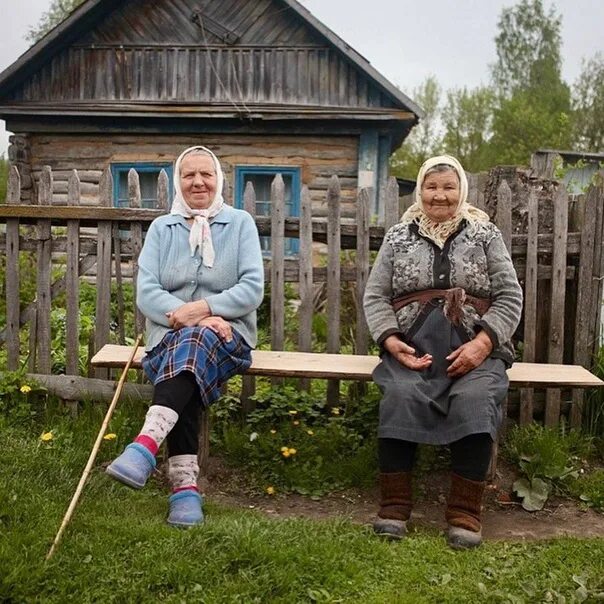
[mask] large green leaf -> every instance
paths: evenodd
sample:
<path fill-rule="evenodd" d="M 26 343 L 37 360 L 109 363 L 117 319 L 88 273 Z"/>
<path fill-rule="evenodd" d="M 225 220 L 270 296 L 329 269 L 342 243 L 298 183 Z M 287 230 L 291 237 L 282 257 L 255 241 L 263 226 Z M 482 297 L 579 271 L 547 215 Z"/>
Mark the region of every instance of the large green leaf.
<path fill-rule="evenodd" d="M 537 511 L 543 509 L 545 503 L 549 495 L 550 489 L 550 484 L 539 478 L 534 478 L 530 481 L 525 478 L 521 478 L 514 482 L 513 487 L 514 492 L 522 499 L 522 507 L 528 511 Z"/>

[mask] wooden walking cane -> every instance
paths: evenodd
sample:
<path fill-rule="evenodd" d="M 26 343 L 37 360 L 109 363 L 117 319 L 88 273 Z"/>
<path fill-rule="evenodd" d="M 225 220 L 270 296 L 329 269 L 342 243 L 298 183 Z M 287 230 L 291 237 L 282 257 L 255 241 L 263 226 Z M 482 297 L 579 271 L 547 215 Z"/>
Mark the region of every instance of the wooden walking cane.
<path fill-rule="evenodd" d="M 129 369 L 133 361 L 139 346 L 143 334 L 139 334 L 133 347 L 132 352 L 124 368 L 117 386 L 115 393 L 108 409 L 87 463 L 60 527 L 52 545 L 45 559 L 48 560 L 52 557 L 59 543 L 64 531 L 72 516 L 99 449 L 100 445 L 118 401 Z"/>

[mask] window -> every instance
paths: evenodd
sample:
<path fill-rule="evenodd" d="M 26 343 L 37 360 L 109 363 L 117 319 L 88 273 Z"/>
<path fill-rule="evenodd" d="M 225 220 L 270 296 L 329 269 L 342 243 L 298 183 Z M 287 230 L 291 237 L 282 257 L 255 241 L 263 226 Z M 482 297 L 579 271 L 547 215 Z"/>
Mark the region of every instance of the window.
<path fill-rule="evenodd" d="M 114 206 L 119 207 L 128 207 L 128 174 L 131 168 L 138 172 L 139 178 L 141 194 L 141 207 L 153 209 L 157 207 L 157 185 L 159 174 L 163 168 L 168 176 L 168 198 L 170 204 L 173 197 L 173 167 L 172 163 L 153 163 L 117 164 L 111 164 L 113 180 L 113 198 Z"/>
<path fill-rule="evenodd" d="M 285 216 L 290 217 L 298 217 L 300 213 L 300 169 L 288 167 L 235 167 L 235 207 L 243 208 L 243 199 L 246 183 L 251 181 L 256 195 L 256 215 L 261 216 L 270 216 L 270 201 L 272 181 L 278 173 L 283 177 L 285 188 Z M 295 255 L 299 249 L 299 240 L 295 238 L 285 238 L 285 255 Z M 270 237 L 261 237 L 261 247 L 266 256 L 270 253 Z"/>

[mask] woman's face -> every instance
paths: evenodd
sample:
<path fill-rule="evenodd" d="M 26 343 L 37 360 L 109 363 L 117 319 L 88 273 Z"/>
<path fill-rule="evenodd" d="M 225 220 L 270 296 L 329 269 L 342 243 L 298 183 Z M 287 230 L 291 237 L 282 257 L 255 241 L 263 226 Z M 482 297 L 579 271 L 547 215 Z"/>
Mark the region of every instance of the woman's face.
<path fill-rule="evenodd" d="M 217 177 L 213 160 L 209 155 L 189 155 L 184 156 L 180 164 L 180 185 L 182 194 L 184 199 L 191 209 L 207 209 L 211 204 L 215 196 L 217 184 Z"/>
<path fill-rule="evenodd" d="M 460 186 L 459 179 L 455 170 L 451 169 L 443 172 L 433 172 L 427 175 L 422 183 L 421 194 L 422 202 L 424 211 L 429 218 L 435 222 L 439 223 L 447 221 L 453 217 L 458 206 L 460 195 Z"/>

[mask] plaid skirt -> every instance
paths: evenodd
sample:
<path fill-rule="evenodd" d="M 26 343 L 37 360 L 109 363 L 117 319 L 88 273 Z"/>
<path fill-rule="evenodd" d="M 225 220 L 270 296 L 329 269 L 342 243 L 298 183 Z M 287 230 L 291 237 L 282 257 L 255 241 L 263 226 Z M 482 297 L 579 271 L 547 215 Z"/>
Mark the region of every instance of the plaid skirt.
<path fill-rule="evenodd" d="M 220 387 L 233 375 L 243 373 L 248 370 L 251 364 L 251 349 L 240 334 L 233 329 L 232 340 L 227 343 L 208 327 L 188 327 L 177 330 L 169 331 L 155 347 L 143 357 L 142 364 L 144 371 L 154 385 L 171 378 L 184 371 L 193 373 L 199 386 L 202 402 L 206 406 L 215 401 L 220 395 Z"/>

